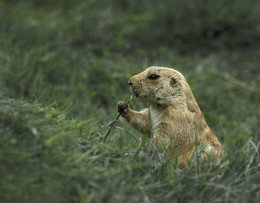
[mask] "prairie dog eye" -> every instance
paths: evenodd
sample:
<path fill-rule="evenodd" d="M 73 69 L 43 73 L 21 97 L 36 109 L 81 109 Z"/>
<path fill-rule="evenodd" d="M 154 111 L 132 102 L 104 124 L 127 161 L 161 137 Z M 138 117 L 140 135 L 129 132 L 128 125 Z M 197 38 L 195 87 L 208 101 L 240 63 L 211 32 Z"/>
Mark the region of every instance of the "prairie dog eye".
<path fill-rule="evenodd" d="M 153 80 L 155 80 L 159 78 L 160 76 L 161 75 L 151 74 L 148 78 L 148 79 Z"/>

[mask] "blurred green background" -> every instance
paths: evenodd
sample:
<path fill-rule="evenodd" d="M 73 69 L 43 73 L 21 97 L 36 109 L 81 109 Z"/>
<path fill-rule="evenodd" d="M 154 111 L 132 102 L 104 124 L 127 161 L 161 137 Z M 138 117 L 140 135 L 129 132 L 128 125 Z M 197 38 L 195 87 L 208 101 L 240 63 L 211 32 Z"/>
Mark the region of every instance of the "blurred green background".
<path fill-rule="evenodd" d="M 188 201 L 255 201 L 259 200 L 259 164 L 260 68 L 260 0 L 192 0 L 167 0 L 163 1 L 149 0 L 116 0 L 112 1 L 100 0 L 71 0 L 0 0 L 0 139 L 0 198 L 7 202 L 45 202 L 127 202 Z M 127 82 L 130 77 L 152 65 L 172 67 L 183 73 L 191 87 L 209 125 L 226 148 L 231 164 L 226 176 L 218 185 L 206 180 L 210 173 L 200 173 L 200 176 L 193 176 L 191 171 L 178 176 L 168 170 L 167 175 L 158 177 L 165 169 L 151 167 L 158 160 L 135 158 L 126 160 L 120 156 L 141 146 L 130 135 L 136 135 L 144 143 L 146 138 L 128 126 L 124 121 L 120 121 L 111 133 L 107 144 L 103 144 L 100 140 L 107 131 L 107 124 L 117 116 L 116 106 L 118 101 L 128 99 L 131 95 Z M 145 106 L 135 99 L 130 104 L 137 110 Z M 193 187 L 187 183 L 186 177 L 191 181 L 204 181 Z M 230 183 L 228 194 L 219 189 Z M 169 184 L 165 189 L 162 184 Z M 177 181 L 182 189 L 176 186 Z"/>

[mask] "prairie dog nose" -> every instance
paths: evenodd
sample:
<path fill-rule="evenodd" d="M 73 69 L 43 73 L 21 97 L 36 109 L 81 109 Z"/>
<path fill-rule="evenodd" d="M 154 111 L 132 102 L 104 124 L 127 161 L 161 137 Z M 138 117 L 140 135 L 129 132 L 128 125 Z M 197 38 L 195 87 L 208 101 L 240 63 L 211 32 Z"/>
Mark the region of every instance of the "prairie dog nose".
<path fill-rule="evenodd" d="M 128 83 L 131 87 L 133 84 L 131 79 L 133 78 L 130 78 L 128 82 Z"/>

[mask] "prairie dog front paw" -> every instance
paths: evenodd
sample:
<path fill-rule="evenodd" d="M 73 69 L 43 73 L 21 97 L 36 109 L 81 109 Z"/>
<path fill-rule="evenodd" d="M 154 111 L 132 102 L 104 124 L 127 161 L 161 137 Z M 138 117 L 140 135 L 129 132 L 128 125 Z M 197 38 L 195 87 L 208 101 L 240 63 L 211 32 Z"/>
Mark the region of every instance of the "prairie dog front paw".
<path fill-rule="evenodd" d="M 117 106 L 118 112 L 119 112 L 121 116 L 125 117 L 128 112 L 128 111 L 130 108 L 130 106 L 124 101 L 119 101 L 118 105 Z"/>

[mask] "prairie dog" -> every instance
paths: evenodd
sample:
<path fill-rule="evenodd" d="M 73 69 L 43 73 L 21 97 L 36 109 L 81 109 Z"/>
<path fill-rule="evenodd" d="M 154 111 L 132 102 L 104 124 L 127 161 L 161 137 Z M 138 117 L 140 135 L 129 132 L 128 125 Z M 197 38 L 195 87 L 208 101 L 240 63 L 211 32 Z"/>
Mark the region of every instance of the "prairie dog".
<path fill-rule="evenodd" d="M 196 144 L 197 142 L 201 150 L 207 154 L 210 152 L 212 157 L 217 159 L 217 162 L 219 162 L 224 152 L 224 150 L 221 144 L 208 126 L 188 84 L 182 74 L 174 69 L 163 67 L 157 67 L 153 66 L 130 78 L 128 82 L 131 90 L 135 96 L 143 102 L 149 104 L 149 107 L 139 112 L 132 110 L 130 106 L 123 102 L 118 102 L 118 110 L 122 117 L 126 119 L 129 124 L 141 132 L 149 136 L 153 136 L 152 140 L 157 142 L 158 145 L 169 145 L 168 150 L 172 157 L 174 159 L 178 158 L 179 168 L 183 168 L 190 159 L 196 148 Z M 151 128 L 149 125 L 151 122 Z"/>

